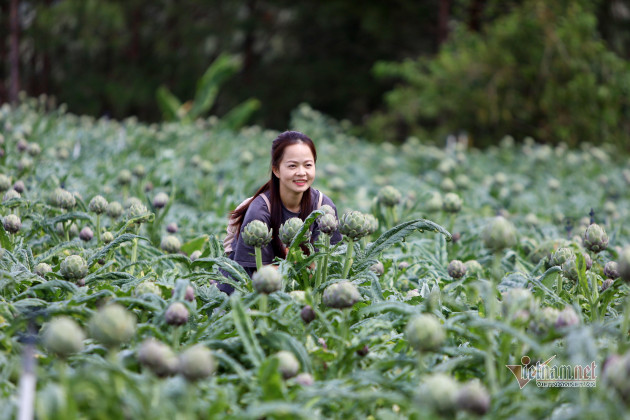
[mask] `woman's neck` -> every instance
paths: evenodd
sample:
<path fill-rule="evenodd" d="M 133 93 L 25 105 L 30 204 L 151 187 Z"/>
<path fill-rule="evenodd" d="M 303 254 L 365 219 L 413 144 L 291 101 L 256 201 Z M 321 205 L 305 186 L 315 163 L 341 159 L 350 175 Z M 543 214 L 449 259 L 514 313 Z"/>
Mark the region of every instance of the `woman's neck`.
<path fill-rule="evenodd" d="M 301 208 L 301 202 L 303 194 L 304 193 L 296 194 L 289 193 L 285 192 L 284 194 L 281 190 L 280 198 L 284 207 L 290 211 L 295 213 L 299 213 Z"/>

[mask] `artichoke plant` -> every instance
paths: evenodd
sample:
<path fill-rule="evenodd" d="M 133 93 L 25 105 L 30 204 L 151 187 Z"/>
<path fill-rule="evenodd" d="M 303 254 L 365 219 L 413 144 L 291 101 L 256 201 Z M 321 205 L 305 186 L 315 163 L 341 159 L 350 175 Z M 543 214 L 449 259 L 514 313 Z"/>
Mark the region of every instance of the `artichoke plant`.
<path fill-rule="evenodd" d="M 346 236 L 349 240 L 354 241 L 358 240 L 367 234 L 366 222 L 364 214 L 358 211 L 350 211 L 343 214 L 340 219 L 339 229 L 340 233 Z"/>

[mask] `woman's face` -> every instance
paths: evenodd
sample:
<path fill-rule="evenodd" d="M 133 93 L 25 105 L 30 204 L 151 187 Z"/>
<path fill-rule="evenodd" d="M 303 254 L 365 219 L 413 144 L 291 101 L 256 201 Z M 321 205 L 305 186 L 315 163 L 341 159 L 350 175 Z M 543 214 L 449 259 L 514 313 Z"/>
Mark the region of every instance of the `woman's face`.
<path fill-rule="evenodd" d="M 300 196 L 312 185 L 316 174 L 314 157 L 308 145 L 304 143 L 297 143 L 286 147 L 283 154 L 282 160 L 277 168 L 273 168 L 273 172 L 279 179 L 281 197 L 287 197 L 291 195 Z"/>

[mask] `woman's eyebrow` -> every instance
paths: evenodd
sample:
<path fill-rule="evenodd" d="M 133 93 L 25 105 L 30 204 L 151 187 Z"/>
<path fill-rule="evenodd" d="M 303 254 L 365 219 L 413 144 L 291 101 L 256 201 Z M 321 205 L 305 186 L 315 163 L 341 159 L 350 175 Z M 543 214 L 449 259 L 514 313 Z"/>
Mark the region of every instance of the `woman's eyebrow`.
<path fill-rule="evenodd" d="M 300 161 L 294 160 L 287 160 L 286 163 L 297 163 Z M 304 162 L 313 162 L 313 160 L 311 159 L 307 159 L 307 160 L 302 161 Z"/>

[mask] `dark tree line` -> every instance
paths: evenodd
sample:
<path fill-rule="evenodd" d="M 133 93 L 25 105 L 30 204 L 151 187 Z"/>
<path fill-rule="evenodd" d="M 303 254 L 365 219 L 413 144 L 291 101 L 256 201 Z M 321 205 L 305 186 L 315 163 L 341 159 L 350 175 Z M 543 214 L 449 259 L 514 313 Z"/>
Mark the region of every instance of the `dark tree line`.
<path fill-rule="evenodd" d="M 349 0 L 303 1 L 271 0 L 6 0 L 0 3 L 0 81 L 0 103 L 16 97 L 18 88 L 33 96 L 45 93 L 54 95 L 73 112 L 122 118 L 131 114 L 149 122 L 161 118 L 154 94 L 160 85 L 166 85 L 178 98 L 192 98 L 199 78 L 220 52 L 239 54 L 243 61 L 242 70 L 223 87 L 213 111 L 219 114 L 248 98 L 256 97 L 263 103 L 256 121 L 269 127 L 283 129 L 293 108 L 303 101 L 337 118 L 348 118 L 359 125 L 365 116 L 381 106 L 383 93 L 392 88 L 395 82 L 375 79 L 372 66 L 378 61 L 397 61 L 436 54 L 455 24 L 463 24 L 473 31 L 482 31 L 485 25 L 520 4 L 521 0 L 367 0 L 360 2 Z M 622 18 L 629 9 L 622 0 L 598 0 L 601 34 L 619 54 L 629 57 L 630 31 Z"/>

